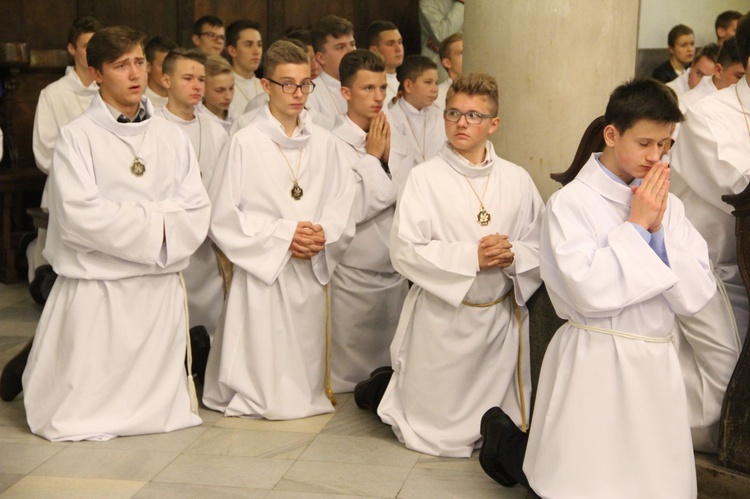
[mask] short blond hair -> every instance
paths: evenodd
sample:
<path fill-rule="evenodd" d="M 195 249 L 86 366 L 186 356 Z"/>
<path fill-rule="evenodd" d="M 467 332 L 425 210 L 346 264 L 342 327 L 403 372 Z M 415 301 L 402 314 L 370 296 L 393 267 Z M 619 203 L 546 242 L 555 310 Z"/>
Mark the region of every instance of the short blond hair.
<path fill-rule="evenodd" d="M 283 64 L 306 64 L 309 66 L 310 62 L 308 53 L 298 44 L 288 40 L 278 40 L 271 45 L 265 53 L 264 72 L 265 77 L 271 76 L 278 65 Z"/>
<path fill-rule="evenodd" d="M 231 66 L 227 60 L 223 57 L 219 55 L 214 55 L 207 57 L 205 67 L 206 77 L 214 77 L 223 74 L 231 74 L 233 70 Z"/>
<path fill-rule="evenodd" d="M 476 95 L 486 97 L 490 110 L 490 114 L 497 115 L 499 106 L 498 88 L 497 83 L 495 78 L 486 73 L 478 72 L 464 74 L 458 77 L 453 83 L 447 93 L 446 102 L 450 100 L 456 93 L 463 93 L 472 96 Z"/>

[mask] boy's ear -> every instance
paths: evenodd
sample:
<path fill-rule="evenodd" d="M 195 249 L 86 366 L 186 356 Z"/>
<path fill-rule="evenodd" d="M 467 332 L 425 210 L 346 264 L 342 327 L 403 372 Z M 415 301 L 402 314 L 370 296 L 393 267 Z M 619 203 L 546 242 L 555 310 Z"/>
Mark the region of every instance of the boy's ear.
<path fill-rule="evenodd" d="M 614 125 L 610 124 L 604 128 L 603 135 L 606 145 L 613 148 L 620 135 L 618 131 Z"/>
<path fill-rule="evenodd" d="M 101 84 L 102 82 L 102 76 L 100 72 L 96 69 L 93 67 L 89 66 L 88 70 L 91 77 L 97 84 Z"/>
<path fill-rule="evenodd" d="M 169 89 L 171 84 L 169 75 L 165 73 L 163 73 L 162 76 L 162 84 L 163 84 L 165 88 Z"/>
<path fill-rule="evenodd" d="M 229 55 L 233 58 L 235 58 L 237 54 L 236 48 L 233 46 L 227 46 L 227 51 Z"/>
<path fill-rule="evenodd" d="M 69 43 L 67 45 L 67 50 L 71 57 L 74 57 L 76 48 L 73 44 Z"/>
<path fill-rule="evenodd" d="M 340 89 L 342 97 L 348 102 L 351 100 L 351 92 L 350 88 L 347 87 L 342 85 Z"/>
<path fill-rule="evenodd" d="M 405 94 L 406 93 L 410 93 L 412 92 L 413 82 L 409 79 L 405 79 L 403 85 Z"/>
<path fill-rule="evenodd" d="M 263 90 L 268 94 L 270 94 L 270 82 L 265 78 L 261 78 L 260 80 Z"/>
<path fill-rule="evenodd" d="M 194 45 L 197 46 L 200 44 L 200 36 L 196 34 L 193 34 L 191 38 Z"/>

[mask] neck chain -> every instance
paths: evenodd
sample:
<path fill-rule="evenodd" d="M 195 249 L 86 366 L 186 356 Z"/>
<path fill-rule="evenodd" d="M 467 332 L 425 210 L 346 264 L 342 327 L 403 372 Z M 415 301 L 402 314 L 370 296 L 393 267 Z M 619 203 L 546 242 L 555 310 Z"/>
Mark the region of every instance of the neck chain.
<path fill-rule="evenodd" d="M 748 117 L 738 91 L 738 85 L 735 85 L 735 90 L 742 112 L 746 125 L 748 132 L 749 136 L 750 134 L 750 120 L 748 120 Z"/>
<path fill-rule="evenodd" d="M 289 170 L 293 177 L 293 185 L 290 191 L 291 196 L 295 200 L 300 200 L 303 195 L 303 189 L 299 186 L 298 181 L 301 164 L 301 161 L 304 150 L 304 148 L 300 149 L 299 154 L 299 158 L 296 173 L 293 171 L 291 165 L 288 160 L 281 147 L 277 143 L 276 145 L 277 147 L 289 169 Z"/>
<path fill-rule="evenodd" d="M 422 143 L 420 144 L 419 140 L 411 124 L 407 110 L 402 108 L 405 115 L 407 124 L 413 137 L 416 142 L 418 147 L 421 145 L 421 154 L 423 161 L 426 161 L 426 130 L 427 118 L 428 117 L 424 116 L 423 123 L 423 136 Z"/>
<path fill-rule="evenodd" d="M 480 210 L 476 217 L 477 222 L 482 226 L 486 226 L 490 223 L 491 219 L 491 214 L 487 212 L 484 206 L 483 202 L 488 188 L 491 172 L 487 175 L 487 179 L 482 197 L 480 198 L 477 192 L 474 188 L 469 178 L 465 175 L 464 176 L 472 191 L 478 200 L 480 204 Z"/>
<path fill-rule="evenodd" d="M 139 153 L 145 142 L 146 135 L 144 131 L 142 142 L 136 151 L 130 143 L 112 131 L 111 133 L 123 143 L 124 143 L 131 152 L 134 157 L 133 161 L 130 167 L 130 171 L 133 176 L 139 177 L 143 176 L 146 170 L 146 166 L 139 156 Z"/>

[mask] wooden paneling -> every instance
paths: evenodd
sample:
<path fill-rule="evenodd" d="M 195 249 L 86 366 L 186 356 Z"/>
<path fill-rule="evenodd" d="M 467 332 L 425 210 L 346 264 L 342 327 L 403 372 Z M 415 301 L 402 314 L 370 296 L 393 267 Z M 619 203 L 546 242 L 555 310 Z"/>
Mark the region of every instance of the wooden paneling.
<path fill-rule="evenodd" d="M 269 3 L 281 1 L 279 0 L 194 0 L 194 20 L 206 15 L 213 15 L 219 17 L 224 22 L 225 26 L 238 19 L 249 19 L 260 23 L 262 27 L 261 34 L 264 40 L 268 39 L 268 19 Z"/>
<path fill-rule="evenodd" d="M 148 37 L 159 35 L 168 37 L 174 40 L 178 39 L 179 28 L 177 23 L 178 15 L 178 0 L 162 0 L 158 1 L 148 0 L 108 0 L 94 2 L 89 13 L 98 19 L 104 26 L 125 25 L 146 33 Z"/>
<path fill-rule="evenodd" d="M 46 0 L 3 0 L 0 10 L 0 42 L 26 42 L 30 49 L 54 49 L 65 48 L 67 41 L 67 30 L 69 26 L 78 15 L 76 0 L 57 0 L 53 2 Z"/>
<path fill-rule="evenodd" d="M 77 16 L 88 15 L 96 17 L 105 25 L 129 25 L 151 36 L 158 34 L 172 38 L 179 43 L 189 46 L 193 21 L 206 14 L 216 15 L 228 24 L 237 19 L 246 18 L 261 22 L 263 39 L 268 43 L 279 38 L 289 26 L 306 27 L 326 14 L 335 14 L 351 20 L 355 26 L 355 36 L 360 46 L 365 46 L 364 33 L 368 24 L 374 20 L 383 19 L 390 20 L 398 25 L 404 37 L 407 53 L 417 52 L 419 47 L 418 0 L 165 0 L 2 0 L 2 16 L 0 20 L 0 41 L 26 42 L 32 49 L 59 49 L 65 47 L 68 27 Z"/>

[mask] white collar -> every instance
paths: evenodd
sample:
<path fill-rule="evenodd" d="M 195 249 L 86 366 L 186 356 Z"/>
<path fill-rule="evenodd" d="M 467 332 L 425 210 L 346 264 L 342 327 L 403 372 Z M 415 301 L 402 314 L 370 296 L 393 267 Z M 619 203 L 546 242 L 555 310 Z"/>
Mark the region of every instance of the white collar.
<path fill-rule="evenodd" d="M 134 136 L 142 134 L 146 132 L 154 119 L 149 119 L 136 123 L 119 123 L 110 111 L 107 104 L 102 100 L 101 95 L 97 93 L 93 100 L 91 105 L 84 111 L 84 115 L 86 116 L 99 126 L 118 136 Z M 144 107 L 148 116 L 153 116 L 153 107 L 146 96 L 142 97 L 140 105 Z"/>
<path fill-rule="evenodd" d="M 481 163 L 475 165 L 454 150 L 448 141 L 439 150 L 438 155 L 443 159 L 455 170 L 459 173 L 468 177 L 478 177 L 490 174 L 494 166 L 497 156 L 495 153 L 493 145 L 490 141 L 486 141 L 486 149 L 485 160 Z"/>
<path fill-rule="evenodd" d="M 282 124 L 271 114 L 269 105 L 265 105 L 259 111 L 253 121 L 263 133 L 269 137 L 272 141 L 285 148 L 300 149 L 307 144 L 311 136 L 310 126 L 308 113 L 304 109 L 298 117 L 297 124 L 292 137 L 288 137 Z"/>

